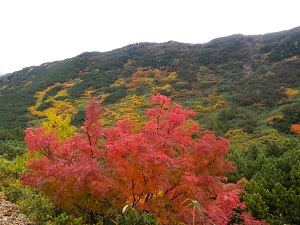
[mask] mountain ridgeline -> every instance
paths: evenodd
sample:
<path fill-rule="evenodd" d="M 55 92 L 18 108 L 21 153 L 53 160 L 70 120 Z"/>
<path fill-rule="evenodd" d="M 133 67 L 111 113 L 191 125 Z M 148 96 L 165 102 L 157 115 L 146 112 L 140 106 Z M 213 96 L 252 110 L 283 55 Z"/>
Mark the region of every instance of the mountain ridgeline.
<path fill-rule="evenodd" d="M 23 128 L 37 125 L 51 112 L 71 115 L 73 125 L 79 126 L 84 117 L 84 108 L 90 97 L 94 97 L 116 114 L 122 116 L 122 112 L 137 112 L 146 108 L 149 97 L 159 92 L 171 98 L 186 108 L 194 109 L 197 113 L 195 120 L 198 120 L 203 130 L 210 129 L 221 135 L 228 135 L 236 130 L 250 134 L 260 131 L 274 129 L 283 134 L 288 134 L 290 125 L 300 123 L 300 26 L 291 30 L 261 35 L 246 36 L 240 34 L 216 39 L 204 44 L 188 44 L 171 41 L 164 43 L 140 43 L 134 44 L 108 52 L 87 52 L 66 60 L 46 63 L 39 66 L 28 67 L 18 71 L 0 77 L 0 127 L 7 129 L 19 127 Z M 130 109 L 130 105 L 140 106 L 140 109 Z"/>

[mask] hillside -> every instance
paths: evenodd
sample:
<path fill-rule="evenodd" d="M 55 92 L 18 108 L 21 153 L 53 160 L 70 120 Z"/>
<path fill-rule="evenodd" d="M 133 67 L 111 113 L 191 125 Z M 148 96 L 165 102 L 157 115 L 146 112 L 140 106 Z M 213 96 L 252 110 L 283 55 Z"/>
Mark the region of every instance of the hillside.
<path fill-rule="evenodd" d="M 129 110 L 137 112 L 145 107 L 150 96 L 159 92 L 171 98 L 185 107 L 194 109 L 197 113 L 197 119 L 203 129 L 213 130 L 222 135 L 226 134 L 230 130 L 241 129 L 249 134 L 260 130 L 276 128 L 282 133 L 288 133 L 291 124 L 300 122 L 300 99 L 299 95 L 300 85 L 300 27 L 286 31 L 254 36 L 234 35 L 216 39 L 204 44 L 188 44 L 171 41 L 166 43 L 138 43 L 108 52 L 87 52 L 66 60 L 46 63 L 39 66 L 29 67 L 4 76 L 0 77 L 0 127 L 7 128 L 34 126 L 50 112 L 72 115 L 74 124 L 79 126 L 84 116 L 83 109 L 89 97 L 95 97 L 111 110 L 111 118 L 116 119 Z M 128 109 L 129 104 L 141 105 L 141 109 Z"/>

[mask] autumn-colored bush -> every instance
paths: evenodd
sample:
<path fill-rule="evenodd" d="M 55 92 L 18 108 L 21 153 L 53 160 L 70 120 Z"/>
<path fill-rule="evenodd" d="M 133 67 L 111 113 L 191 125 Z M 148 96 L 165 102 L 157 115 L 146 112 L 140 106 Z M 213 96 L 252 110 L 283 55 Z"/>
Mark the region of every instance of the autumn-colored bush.
<path fill-rule="evenodd" d="M 29 172 L 23 176 L 23 184 L 36 188 L 45 195 L 51 198 L 56 206 L 68 212 L 72 212 L 77 216 L 89 217 L 91 222 L 108 218 L 115 219 L 125 206 L 129 206 L 140 214 L 149 213 L 155 217 L 160 224 L 178 224 L 182 222 L 188 224 L 226 224 L 232 219 L 233 213 L 237 210 L 244 209 L 244 204 L 240 202 L 240 194 L 243 190 L 241 183 L 226 183 L 226 174 L 235 168 L 223 157 L 229 153 L 229 140 L 217 137 L 212 132 L 200 132 L 198 124 L 188 118 L 196 114 L 191 110 L 185 110 L 179 105 L 171 102 L 167 97 L 157 94 L 150 99 L 154 107 L 147 110 L 148 121 L 144 122 L 137 126 L 130 120 L 121 120 L 109 128 L 102 128 L 100 121 L 101 108 L 94 100 L 86 107 L 86 119 L 80 131 L 69 138 L 63 139 L 57 136 L 57 131 L 50 132 L 43 127 L 39 128 L 29 128 L 25 138 L 28 149 L 35 156 L 27 165 Z M 248 213 L 240 217 L 245 220 L 245 224 L 254 224 Z M 187 199 L 198 203 L 197 210 L 188 203 Z M 141 126 L 140 131 L 132 128 Z"/>
<path fill-rule="evenodd" d="M 292 124 L 290 128 L 290 131 L 297 134 L 298 135 L 300 135 L 300 125 L 298 124 Z"/>

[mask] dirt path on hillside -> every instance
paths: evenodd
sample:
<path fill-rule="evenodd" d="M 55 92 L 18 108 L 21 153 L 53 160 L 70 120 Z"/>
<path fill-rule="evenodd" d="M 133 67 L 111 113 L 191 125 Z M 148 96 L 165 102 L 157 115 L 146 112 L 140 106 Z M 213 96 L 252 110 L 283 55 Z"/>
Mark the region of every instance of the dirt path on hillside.
<path fill-rule="evenodd" d="M 15 204 L 10 202 L 5 198 L 4 194 L 0 192 L 0 225 L 33 225 L 36 223 L 30 222 L 30 221 L 26 216 L 21 213 L 18 206 Z"/>

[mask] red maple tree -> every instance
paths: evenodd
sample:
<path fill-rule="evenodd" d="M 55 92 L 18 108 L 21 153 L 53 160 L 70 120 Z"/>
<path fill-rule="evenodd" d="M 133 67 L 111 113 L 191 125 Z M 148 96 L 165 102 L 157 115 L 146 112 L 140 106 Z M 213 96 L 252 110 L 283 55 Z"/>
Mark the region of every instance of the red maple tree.
<path fill-rule="evenodd" d="M 121 211 L 124 206 L 129 205 L 139 212 L 149 212 L 156 217 L 159 224 L 178 224 L 182 222 L 189 224 L 226 224 L 231 220 L 234 210 L 244 209 L 244 204 L 240 202 L 239 194 L 243 191 L 242 184 L 226 183 L 226 174 L 234 169 L 231 163 L 223 157 L 229 153 L 229 143 L 227 139 L 221 138 L 210 132 L 201 132 L 198 124 L 188 118 L 196 114 L 191 110 L 184 110 L 180 105 L 173 103 L 165 96 L 158 94 L 151 98 L 151 103 L 155 106 L 147 111 L 148 120 L 141 125 L 139 132 L 133 129 L 135 124 L 127 120 L 118 121 L 114 126 L 107 128 L 102 127 L 100 121 L 101 108 L 94 100 L 86 107 L 86 120 L 81 130 L 69 139 L 61 140 L 53 133 L 45 133 L 43 128 L 29 128 L 25 139 L 29 151 L 40 154 L 28 163 L 29 172 L 23 176 L 23 184 L 36 188 L 53 200 L 54 204 L 66 211 L 106 216 L 112 207 Z M 192 207 L 188 207 L 187 198 L 199 203 L 198 211 L 194 211 Z M 247 213 L 245 221 L 254 221 Z"/>

